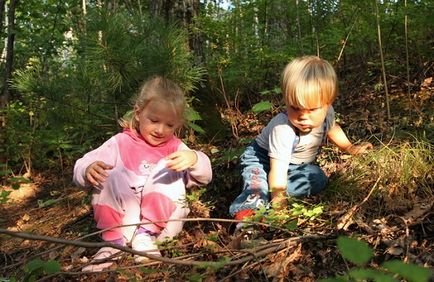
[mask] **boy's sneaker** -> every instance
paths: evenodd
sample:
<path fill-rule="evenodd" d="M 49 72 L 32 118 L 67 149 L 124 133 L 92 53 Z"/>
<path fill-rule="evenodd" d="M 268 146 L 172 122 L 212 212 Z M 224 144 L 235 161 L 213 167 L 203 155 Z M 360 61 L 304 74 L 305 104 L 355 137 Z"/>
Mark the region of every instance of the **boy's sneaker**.
<path fill-rule="evenodd" d="M 138 233 L 140 234 L 136 234 L 132 240 L 132 249 L 136 251 L 146 252 L 147 254 L 155 256 L 161 256 L 161 254 L 157 247 L 156 240 L 155 236 L 153 236 L 148 233 Z M 134 259 L 136 263 L 140 263 L 146 260 L 150 259 L 144 256 L 134 255 Z"/>
<path fill-rule="evenodd" d="M 259 225 L 244 222 L 240 222 L 236 224 L 234 232 L 234 236 L 244 240 L 250 240 L 255 239 L 260 235 L 261 231 Z M 245 209 L 247 210 L 242 210 L 236 213 L 234 217 L 237 220 L 245 220 L 255 214 L 255 211 L 251 209 Z"/>
<path fill-rule="evenodd" d="M 243 220 L 248 217 L 253 216 L 255 213 L 255 211 L 251 209 L 247 209 L 245 210 L 241 210 L 236 213 L 235 212 L 234 218 L 237 220 Z"/>

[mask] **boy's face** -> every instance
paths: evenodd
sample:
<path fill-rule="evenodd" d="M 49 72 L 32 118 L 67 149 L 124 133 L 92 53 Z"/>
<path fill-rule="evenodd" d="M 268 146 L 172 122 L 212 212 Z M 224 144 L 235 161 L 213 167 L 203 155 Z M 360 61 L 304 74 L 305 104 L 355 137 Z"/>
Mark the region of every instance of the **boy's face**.
<path fill-rule="evenodd" d="M 300 130 L 301 133 L 308 133 L 314 128 L 321 126 L 324 122 L 328 110 L 330 105 L 325 105 L 316 108 L 308 109 L 302 109 L 292 106 L 287 107 L 287 113 L 289 122 L 293 125 Z"/>
<path fill-rule="evenodd" d="M 139 129 L 140 133 L 147 143 L 153 146 L 158 146 L 162 145 L 171 139 L 175 132 L 180 126 L 180 121 L 178 117 L 172 108 L 169 104 L 158 101 L 151 101 L 143 110 L 135 109 L 135 118 L 139 124 Z"/>

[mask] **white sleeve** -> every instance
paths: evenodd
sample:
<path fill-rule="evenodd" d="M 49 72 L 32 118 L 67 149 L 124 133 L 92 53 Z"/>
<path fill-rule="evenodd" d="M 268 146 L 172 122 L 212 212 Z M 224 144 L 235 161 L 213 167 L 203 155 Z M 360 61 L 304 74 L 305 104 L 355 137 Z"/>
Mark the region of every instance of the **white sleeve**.
<path fill-rule="evenodd" d="M 73 179 L 74 183 L 82 187 L 89 186 L 85 178 L 85 171 L 89 165 L 96 161 L 101 161 L 107 164 L 114 166 L 116 165 L 118 154 L 118 148 L 117 143 L 115 137 L 112 137 L 104 143 L 99 147 L 87 153 L 81 158 L 77 160 L 75 164 L 74 169 Z"/>
<path fill-rule="evenodd" d="M 269 154 L 268 152 L 269 157 L 278 160 L 280 160 L 288 164 L 290 162 L 293 150 L 296 137 L 294 130 L 287 124 L 279 124 L 274 127 L 271 131 L 269 137 Z"/>

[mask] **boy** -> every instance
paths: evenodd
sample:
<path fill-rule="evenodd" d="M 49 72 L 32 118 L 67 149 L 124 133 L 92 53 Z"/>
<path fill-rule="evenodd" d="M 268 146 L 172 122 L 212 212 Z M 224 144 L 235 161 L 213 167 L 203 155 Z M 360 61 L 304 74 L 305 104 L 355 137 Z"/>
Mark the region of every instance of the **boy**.
<path fill-rule="evenodd" d="M 282 74 L 281 85 L 282 92 L 286 105 L 286 112 L 277 114 L 246 149 L 241 157 L 241 166 L 243 182 L 243 191 L 230 206 L 230 214 L 238 220 L 253 215 L 255 210 L 268 205 L 270 196 L 272 208 L 281 209 L 287 207 L 287 196 L 300 198 L 316 194 L 325 188 L 327 182 L 327 178 L 323 171 L 314 163 L 322 144 L 328 138 L 342 150 L 352 154 L 360 154 L 373 147 L 371 143 L 366 143 L 359 145 L 353 145 L 341 128 L 335 121 L 335 114 L 332 104 L 337 95 L 337 81 L 336 74 L 332 66 L 326 61 L 315 56 L 306 56 L 295 59 L 287 65 Z"/>

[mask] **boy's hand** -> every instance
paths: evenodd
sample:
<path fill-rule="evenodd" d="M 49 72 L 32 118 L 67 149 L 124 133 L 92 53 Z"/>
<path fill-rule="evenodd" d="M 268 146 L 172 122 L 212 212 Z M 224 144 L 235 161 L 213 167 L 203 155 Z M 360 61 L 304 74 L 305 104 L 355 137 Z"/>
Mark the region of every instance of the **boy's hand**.
<path fill-rule="evenodd" d="M 368 142 L 365 142 L 359 145 L 351 145 L 346 151 L 351 154 L 353 155 L 357 155 L 365 153 L 368 149 L 369 150 L 373 148 L 373 146 L 372 144 Z"/>
<path fill-rule="evenodd" d="M 274 210 L 278 211 L 286 209 L 288 205 L 288 202 L 285 189 L 279 188 L 275 188 L 271 190 L 271 205 Z"/>
<path fill-rule="evenodd" d="M 183 151 L 178 151 L 173 153 L 166 157 L 168 161 L 166 165 L 166 167 L 177 172 L 180 172 L 185 170 L 193 166 L 197 163 L 198 158 L 196 153 L 193 151 L 185 150 Z"/>
<path fill-rule="evenodd" d="M 109 175 L 106 170 L 110 170 L 114 167 L 105 163 L 101 161 L 96 161 L 88 166 L 85 171 L 85 178 L 88 182 L 94 186 L 98 186 L 105 182 Z"/>

